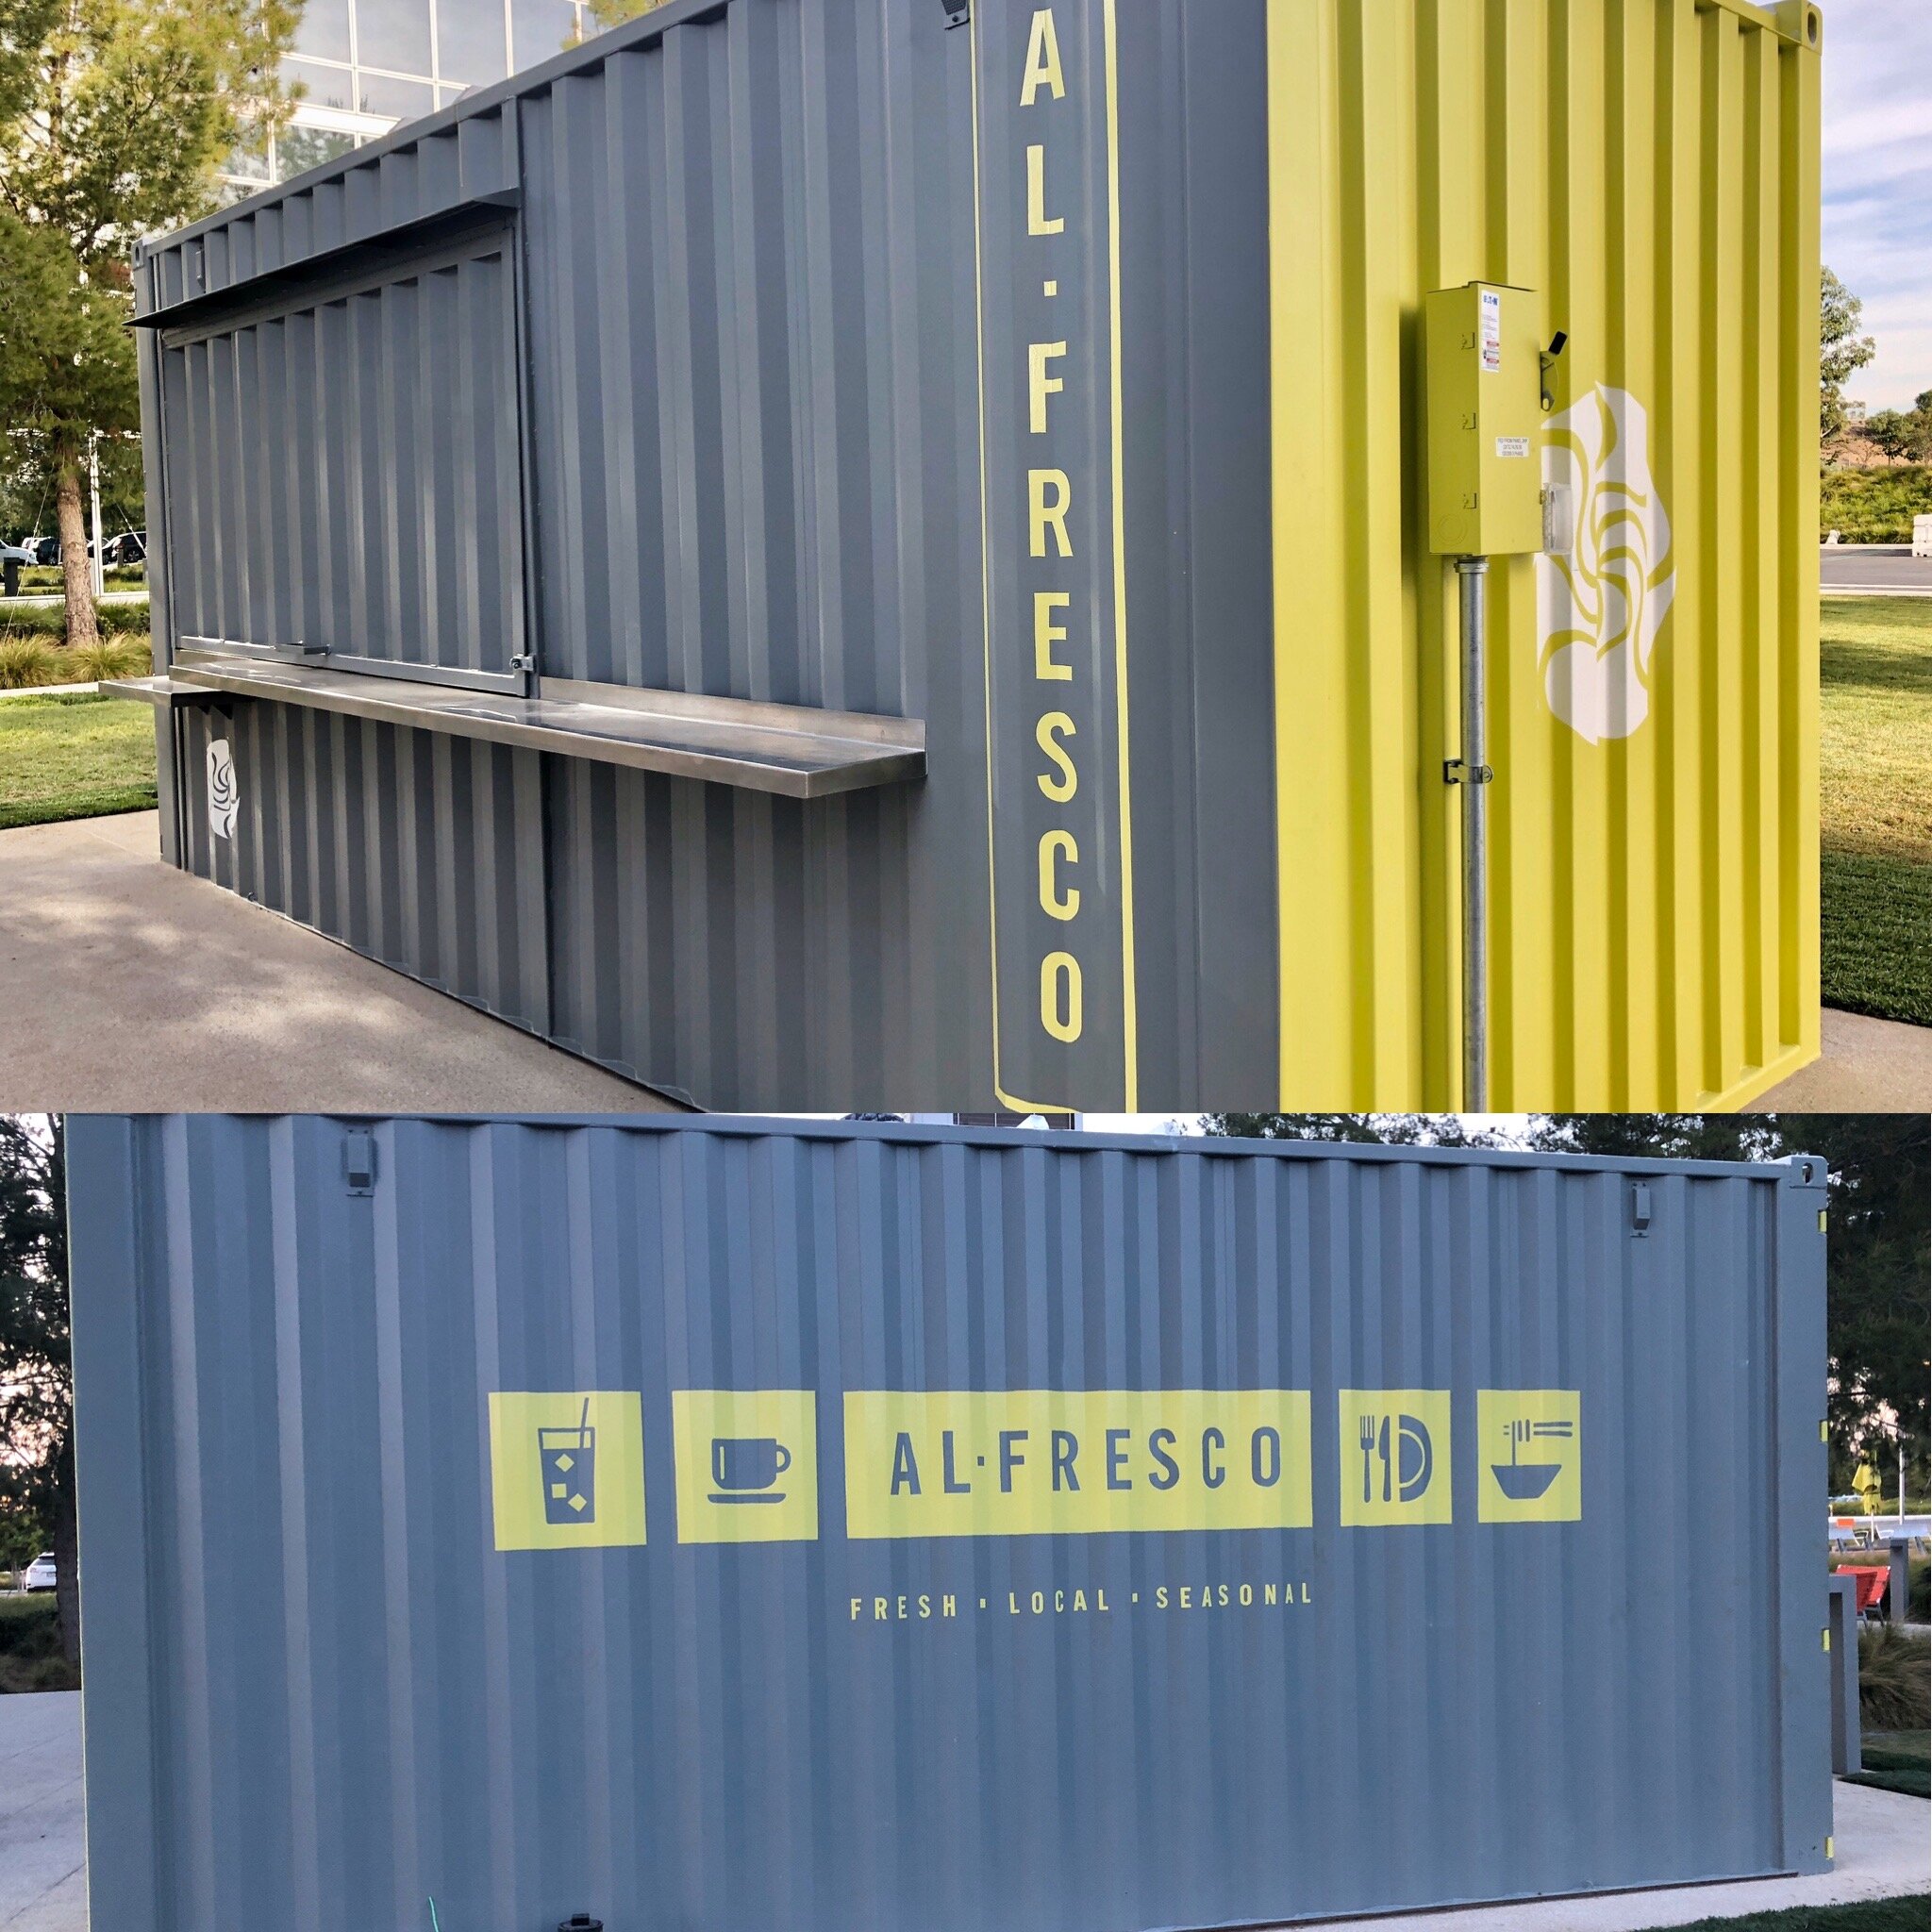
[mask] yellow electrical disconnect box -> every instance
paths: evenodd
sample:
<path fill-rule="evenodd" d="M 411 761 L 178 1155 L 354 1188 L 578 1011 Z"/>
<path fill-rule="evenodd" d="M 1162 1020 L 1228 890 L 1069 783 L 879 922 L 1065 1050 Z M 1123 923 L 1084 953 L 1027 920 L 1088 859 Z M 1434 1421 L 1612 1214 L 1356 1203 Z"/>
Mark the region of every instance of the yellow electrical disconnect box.
<path fill-rule="evenodd" d="M 1534 553 L 1544 547 L 1539 441 L 1541 422 L 1541 311 L 1535 291 L 1473 281 L 1462 287 L 1430 291 L 1424 297 L 1429 550 L 1444 555 L 1496 556 Z"/>

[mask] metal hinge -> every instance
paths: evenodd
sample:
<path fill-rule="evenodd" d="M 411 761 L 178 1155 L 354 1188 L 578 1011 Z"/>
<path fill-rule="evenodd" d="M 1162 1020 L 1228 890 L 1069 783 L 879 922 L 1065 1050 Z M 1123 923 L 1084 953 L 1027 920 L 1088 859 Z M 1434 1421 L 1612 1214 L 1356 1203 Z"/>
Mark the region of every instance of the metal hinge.
<path fill-rule="evenodd" d="M 376 1168 L 376 1147 L 374 1133 L 367 1129 L 349 1129 L 344 1136 L 342 1154 L 343 1177 L 347 1191 L 351 1195 L 373 1195 Z"/>
<path fill-rule="evenodd" d="M 1494 782 L 1493 767 L 1484 764 L 1471 768 L 1461 758 L 1446 759 L 1443 765 L 1444 783 L 1453 784 L 1463 783 L 1485 784 Z"/>

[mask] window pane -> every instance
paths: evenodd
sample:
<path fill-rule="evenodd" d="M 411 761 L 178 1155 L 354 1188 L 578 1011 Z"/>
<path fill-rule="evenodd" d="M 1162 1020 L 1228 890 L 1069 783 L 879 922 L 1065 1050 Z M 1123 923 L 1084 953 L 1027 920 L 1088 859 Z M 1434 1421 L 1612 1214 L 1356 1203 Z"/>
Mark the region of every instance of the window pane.
<path fill-rule="evenodd" d="M 346 62 L 350 58 L 348 0 L 309 0 L 302 9 L 293 43 L 295 51 Z"/>
<path fill-rule="evenodd" d="M 266 152 L 253 152 L 239 147 L 229 152 L 221 172 L 229 176 L 265 183 L 271 177 Z"/>
<path fill-rule="evenodd" d="M 427 76 L 430 72 L 429 33 L 429 0 L 356 0 L 358 34 L 357 58 L 359 66 L 382 68 Z"/>
<path fill-rule="evenodd" d="M 441 79 L 482 86 L 507 75 L 504 0 L 438 0 L 438 58 Z"/>
<path fill-rule="evenodd" d="M 365 113 L 412 119 L 431 112 L 433 105 L 432 90 L 428 83 L 371 75 L 365 72 L 358 75 L 358 106 Z"/>
<path fill-rule="evenodd" d="M 344 133 L 296 125 L 289 128 L 277 138 L 276 156 L 279 177 L 285 180 L 350 152 L 354 144 L 352 137 Z"/>
<path fill-rule="evenodd" d="M 554 56 L 575 35 L 576 11 L 570 0 L 513 0 L 511 12 L 515 64 L 519 68 L 526 67 Z"/>
<path fill-rule="evenodd" d="M 301 99 L 308 104 L 346 109 L 352 106 L 351 76 L 347 70 L 325 67 L 315 62 L 291 58 L 284 61 L 283 72 L 289 82 L 301 82 L 307 90 Z"/>

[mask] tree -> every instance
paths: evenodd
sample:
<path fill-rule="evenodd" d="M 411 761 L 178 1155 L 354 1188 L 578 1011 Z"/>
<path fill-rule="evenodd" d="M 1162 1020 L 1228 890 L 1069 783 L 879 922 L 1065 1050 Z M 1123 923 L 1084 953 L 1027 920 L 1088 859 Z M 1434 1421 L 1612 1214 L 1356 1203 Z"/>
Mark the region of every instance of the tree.
<path fill-rule="evenodd" d="M 1911 411 L 1900 412 L 1899 454 L 1902 458 L 1912 461 L 1932 461 L 1932 389 L 1918 394 Z"/>
<path fill-rule="evenodd" d="M 1863 426 L 1864 437 L 1890 461 L 1905 460 L 1910 453 L 1914 425 L 1912 419 L 1906 411 L 1885 410 L 1868 417 Z"/>
<path fill-rule="evenodd" d="M 654 9 L 665 0 L 590 0 L 590 11 L 600 29 L 608 29 Z"/>
<path fill-rule="evenodd" d="M 69 641 L 96 640 L 80 482 L 93 435 L 139 428 L 134 347 L 126 325 L 131 310 L 130 246 L 137 238 L 195 217 L 215 204 L 219 164 L 235 150 L 260 150 L 291 108 L 278 70 L 300 12 L 291 0 L 0 0 L 0 420 L 24 438 L 25 461 L 50 481 L 62 551 Z"/>
<path fill-rule="evenodd" d="M 37 1118 L 0 1117 L 0 1511 L 16 1522 L 25 1517 L 41 1527 L 56 1557 L 58 1611 L 63 1652 L 71 1662 L 79 1656 L 79 1603 L 74 1471 L 63 1136 L 58 1123 Z"/>
<path fill-rule="evenodd" d="M 1847 425 L 1843 386 L 1855 371 L 1868 364 L 1877 353 L 1874 339 L 1856 334 L 1862 312 L 1862 300 L 1850 292 L 1827 266 L 1821 273 L 1821 436 L 1828 440 L 1840 434 Z"/>
<path fill-rule="evenodd" d="M 1352 1143 L 1460 1145 L 1484 1145 L 1483 1136 L 1470 1137 L 1457 1116 L 1391 1113 L 1364 1115 L 1322 1113 L 1284 1115 L 1278 1114 L 1222 1113 L 1203 1116 L 1208 1133 L 1252 1139 L 1277 1139 Z"/>

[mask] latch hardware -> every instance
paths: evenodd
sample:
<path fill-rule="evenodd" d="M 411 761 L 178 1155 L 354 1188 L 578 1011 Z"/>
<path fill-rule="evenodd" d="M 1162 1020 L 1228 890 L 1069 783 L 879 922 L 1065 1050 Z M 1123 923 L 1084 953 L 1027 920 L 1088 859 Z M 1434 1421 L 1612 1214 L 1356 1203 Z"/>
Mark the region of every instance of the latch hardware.
<path fill-rule="evenodd" d="M 1471 767 L 1463 759 L 1454 758 L 1443 761 L 1444 783 L 1488 784 L 1494 781 L 1493 768 L 1485 763 Z"/>
<path fill-rule="evenodd" d="M 1555 399 L 1551 383 L 1551 375 L 1557 358 L 1561 356 L 1567 343 L 1567 333 L 1560 330 L 1554 335 L 1547 349 L 1540 352 L 1539 359 L 1541 375 L 1541 408 L 1546 415 L 1555 409 Z"/>
<path fill-rule="evenodd" d="M 376 1151 L 375 1136 L 369 1129 L 349 1129 L 344 1135 L 342 1154 L 343 1174 L 346 1190 L 352 1195 L 373 1195 L 376 1166 Z"/>

